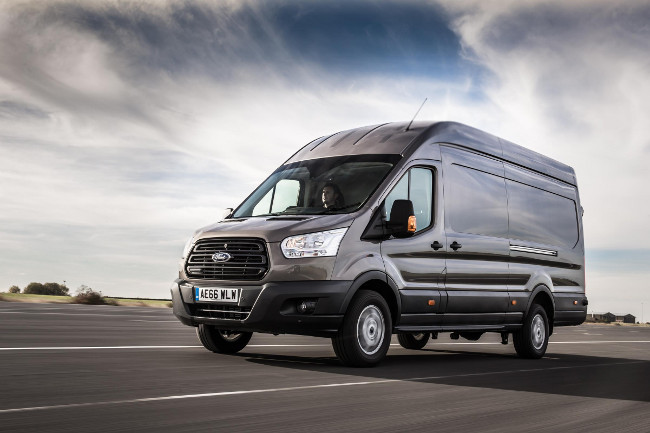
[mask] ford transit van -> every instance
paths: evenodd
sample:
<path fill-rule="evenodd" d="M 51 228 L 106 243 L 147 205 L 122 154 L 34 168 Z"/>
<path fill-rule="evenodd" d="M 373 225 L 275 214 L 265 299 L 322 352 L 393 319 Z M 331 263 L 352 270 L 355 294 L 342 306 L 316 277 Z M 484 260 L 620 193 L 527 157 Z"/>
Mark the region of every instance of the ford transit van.
<path fill-rule="evenodd" d="M 505 345 L 511 334 L 516 352 L 524 358 L 542 358 L 555 327 L 581 324 L 586 316 L 584 245 L 581 208 L 575 172 L 565 164 L 471 127 L 453 122 L 388 123 L 349 130 L 313 140 L 288 159 L 223 220 L 196 231 L 184 248 L 178 277 L 171 287 L 174 315 L 184 324 L 196 327 L 199 340 L 210 351 L 230 354 L 244 349 L 254 332 L 296 334 L 331 338 L 335 353 L 346 366 L 371 366 L 379 363 L 388 351 L 392 333 L 406 349 L 421 349 L 441 332 L 475 341 L 486 332 L 500 333 Z"/>

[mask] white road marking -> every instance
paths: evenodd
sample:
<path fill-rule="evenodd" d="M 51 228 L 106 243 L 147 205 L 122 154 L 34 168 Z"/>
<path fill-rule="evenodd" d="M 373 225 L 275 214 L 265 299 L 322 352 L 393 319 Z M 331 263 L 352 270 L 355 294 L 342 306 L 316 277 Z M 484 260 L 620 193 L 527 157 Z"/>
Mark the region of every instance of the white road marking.
<path fill-rule="evenodd" d="M 159 322 L 174 323 L 178 323 L 178 320 L 144 320 L 136 319 L 132 319 L 128 321 L 135 322 Z"/>
<path fill-rule="evenodd" d="M 0 347 L 0 351 L 40 350 L 99 350 L 122 349 L 174 349 L 197 348 L 203 348 L 203 345 L 169 345 L 143 346 L 138 346 L 57 346 L 35 347 Z M 245 347 L 327 347 L 331 347 L 331 344 L 268 344 L 250 345 L 250 344 Z"/>
<path fill-rule="evenodd" d="M 278 388 L 246 390 L 191 394 L 120 400 L 55 405 L 4 409 L 0 409 L 0 413 L 10 413 L 57 409 L 112 405 L 134 403 L 139 403 L 213 397 L 280 392 L 353 386 L 360 386 L 402 382 L 410 382 L 470 377 L 534 372 L 571 369 L 637 364 L 644 363 L 649 361 L 633 361 L 631 362 L 608 363 L 576 366 L 567 366 L 531 369 L 523 369 L 491 372 L 462 374 L 443 376 L 433 376 L 398 379 L 389 379 L 369 381 L 337 383 Z"/>
<path fill-rule="evenodd" d="M 202 345 L 154 345 L 150 346 L 136 345 L 125 345 L 123 346 L 55 346 L 33 347 L 0 347 L 0 351 L 42 350 L 99 350 L 122 349 L 174 349 L 197 348 L 202 348 Z M 623 343 L 629 344 L 632 343 L 650 343 L 650 340 L 614 340 L 610 341 L 565 341 L 549 342 L 549 344 L 600 344 Z M 331 347 L 331 344 L 248 344 L 247 348 L 312 347 Z M 475 342 L 450 342 L 448 343 L 434 343 L 433 348 L 438 345 L 501 345 L 501 342 L 485 342 L 481 343 Z M 394 343 L 390 346 L 401 346 L 398 344 Z"/>
<path fill-rule="evenodd" d="M 609 341 L 598 340 L 594 341 L 561 341 L 549 342 L 549 344 L 601 344 L 622 343 L 650 343 L 650 340 L 611 340 Z"/>
<path fill-rule="evenodd" d="M 195 348 L 204 347 L 199 345 L 186 345 L 166 346 L 163 345 L 159 346 L 64 346 L 56 347 L 58 346 L 40 347 L 4 347 L 0 348 L 0 351 L 9 351 L 32 350 L 91 350 L 114 349 L 174 349 Z"/>

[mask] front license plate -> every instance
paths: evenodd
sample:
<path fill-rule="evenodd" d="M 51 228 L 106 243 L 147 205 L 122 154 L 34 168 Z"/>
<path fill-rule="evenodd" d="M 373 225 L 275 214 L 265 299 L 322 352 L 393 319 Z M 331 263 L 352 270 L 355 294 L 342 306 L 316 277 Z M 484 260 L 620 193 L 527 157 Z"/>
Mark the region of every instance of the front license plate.
<path fill-rule="evenodd" d="M 194 287 L 195 301 L 200 302 L 222 302 L 239 303 L 240 289 L 236 288 L 201 287 Z"/>

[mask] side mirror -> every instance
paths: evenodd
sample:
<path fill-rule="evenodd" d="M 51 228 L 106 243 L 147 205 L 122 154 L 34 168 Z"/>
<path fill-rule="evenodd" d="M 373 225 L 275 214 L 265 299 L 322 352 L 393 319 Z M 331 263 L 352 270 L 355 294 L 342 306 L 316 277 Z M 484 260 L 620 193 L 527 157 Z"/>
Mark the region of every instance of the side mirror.
<path fill-rule="evenodd" d="M 416 218 L 414 212 L 413 201 L 400 199 L 394 201 L 391 211 L 389 221 L 387 221 L 389 231 L 394 237 L 403 238 L 411 236 L 416 232 Z"/>
<path fill-rule="evenodd" d="M 222 220 L 227 218 L 231 215 L 234 210 L 233 208 L 227 208 L 223 211 L 222 216 Z"/>

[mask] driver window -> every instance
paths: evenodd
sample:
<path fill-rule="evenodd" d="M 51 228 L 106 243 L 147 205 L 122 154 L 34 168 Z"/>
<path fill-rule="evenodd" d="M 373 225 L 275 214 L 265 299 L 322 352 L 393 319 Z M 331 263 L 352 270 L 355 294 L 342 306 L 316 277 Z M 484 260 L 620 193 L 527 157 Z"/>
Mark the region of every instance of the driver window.
<path fill-rule="evenodd" d="M 385 199 L 385 217 L 389 218 L 394 201 L 398 199 L 407 199 L 412 201 L 416 218 L 417 233 L 429 227 L 432 223 L 433 197 L 433 170 L 417 167 L 409 170 L 397 184 Z"/>

